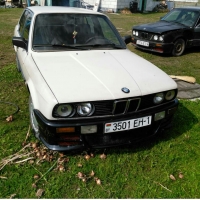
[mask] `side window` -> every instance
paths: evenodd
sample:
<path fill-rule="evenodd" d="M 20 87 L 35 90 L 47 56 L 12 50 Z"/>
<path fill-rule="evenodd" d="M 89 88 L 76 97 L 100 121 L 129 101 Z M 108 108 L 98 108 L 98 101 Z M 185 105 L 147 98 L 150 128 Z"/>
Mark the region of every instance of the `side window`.
<path fill-rule="evenodd" d="M 21 36 L 23 36 L 23 31 L 26 17 L 26 12 L 28 11 L 25 11 L 22 16 L 19 22 L 20 27 L 19 30 Z"/>
<path fill-rule="evenodd" d="M 29 32 L 30 26 L 32 18 L 32 13 L 26 10 L 22 16 L 19 23 L 20 25 L 20 30 L 19 28 L 20 35 L 26 39 L 28 42 Z"/>
<path fill-rule="evenodd" d="M 28 42 L 29 35 L 29 31 L 31 23 L 32 17 L 32 13 L 30 12 L 28 12 L 26 16 L 26 19 L 24 28 L 24 32 L 23 36 Z"/>

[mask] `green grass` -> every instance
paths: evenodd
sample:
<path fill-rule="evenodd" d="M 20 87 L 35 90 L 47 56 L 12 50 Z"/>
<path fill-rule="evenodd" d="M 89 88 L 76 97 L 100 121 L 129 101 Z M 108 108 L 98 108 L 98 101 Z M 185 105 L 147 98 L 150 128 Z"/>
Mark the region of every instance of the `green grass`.
<path fill-rule="evenodd" d="M 20 161 L 32 156 L 34 157 L 32 165 L 29 161 L 16 164 L 17 159 L 6 165 L 1 170 L 3 160 L 14 154 L 21 155 L 21 153 L 15 154 L 23 148 L 22 144 L 26 139 L 26 144 L 37 141 L 31 133 L 27 134 L 29 130 L 28 95 L 22 77 L 16 70 L 15 57 L 14 51 L 11 43 L 14 27 L 23 9 L 0 9 L 0 122 L 0 198 L 37 198 L 36 194 L 39 189 L 43 189 L 45 193 L 42 193 L 41 198 L 148 198 L 200 198 L 199 182 L 200 176 L 200 148 L 199 146 L 200 136 L 199 132 L 200 128 L 200 101 L 194 101 L 180 100 L 179 108 L 175 115 L 172 129 L 147 142 L 131 146 L 111 149 L 94 150 L 92 153 L 95 155 L 88 160 L 85 159 L 86 152 L 75 154 L 68 154 L 64 155 L 66 162 L 59 161 L 61 155 L 57 152 L 48 151 L 52 156 L 52 160 L 48 161 L 44 160 L 39 160 L 35 153 L 17 160 Z M 143 57 L 156 65 L 169 74 L 180 75 L 190 75 L 195 77 L 199 83 L 200 77 L 198 60 L 199 54 L 199 50 L 193 50 L 187 51 L 185 55 L 177 58 L 149 53 L 140 51 L 129 45 L 128 46 L 133 52 Z M 114 24 L 118 27 L 122 35 L 130 34 L 132 25 L 154 21 L 164 14 L 160 13 L 150 14 L 143 14 L 138 13 L 129 15 L 109 15 Z M 5 118 L 16 111 L 15 105 L 19 106 L 20 109 L 18 113 L 13 115 L 13 122 L 7 122 Z M 77 177 L 78 171 L 86 175 L 88 181 L 84 182 Z M 96 184 L 94 177 L 101 179 L 101 185 Z M 24 153 L 32 152 L 33 148 L 25 148 Z M 59 171 L 59 164 L 64 165 L 65 171 Z M 106 159 L 99 158 L 104 152 L 106 155 Z M 95 174 L 93 177 L 89 175 L 93 169 Z M 170 174 L 174 176 L 176 180 L 169 179 Z M 35 174 L 39 175 L 40 179 L 34 179 Z M 39 149 L 44 151 L 44 147 L 40 144 Z M 184 178 L 179 178 L 180 172 Z M 14 105 L 6 104 L 11 101 Z M 35 183 L 36 187 L 31 186 Z"/>

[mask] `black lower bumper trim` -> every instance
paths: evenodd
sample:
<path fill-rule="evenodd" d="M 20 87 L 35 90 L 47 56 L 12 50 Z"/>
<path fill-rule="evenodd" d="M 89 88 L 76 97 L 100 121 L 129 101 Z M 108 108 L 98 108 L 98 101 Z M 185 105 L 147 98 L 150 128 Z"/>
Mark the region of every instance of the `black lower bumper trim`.
<path fill-rule="evenodd" d="M 139 142 L 147 139 L 154 136 L 163 130 L 167 129 L 171 124 L 173 117 L 175 111 L 178 106 L 178 100 L 175 98 L 174 102 L 164 107 L 161 107 L 153 111 L 148 111 L 144 113 L 138 113 L 133 116 L 126 117 L 115 120 L 118 121 L 127 120 L 135 118 L 142 117 L 150 115 L 154 116 L 154 114 L 160 112 L 165 111 L 166 115 L 165 118 L 157 121 L 154 120 L 154 117 L 152 117 L 152 124 L 148 126 L 138 128 L 125 131 L 121 131 L 112 133 L 104 133 L 104 124 L 106 123 L 113 122 L 113 119 L 103 121 L 101 120 L 96 120 L 92 121 L 88 120 L 87 122 L 78 122 L 70 123 L 66 122 L 61 124 L 59 121 L 55 122 L 49 121 L 42 116 L 41 113 L 38 116 L 36 112 L 36 116 L 39 126 L 39 138 L 44 144 L 48 148 L 52 150 L 61 151 L 73 151 L 92 148 L 101 148 L 126 145 Z M 57 132 L 56 134 L 56 128 L 61 125 L 61 127 L 74 126 L 76 131 L 75 130 L 76 138 L 80 138 L 78 142 L 72 139 L 69 146 L 59 145 L 60 141 L 61 143 L 70 142 L 69 138 L 65 140 L 65 137 L 61 138 Z M 81 126 L 86 126 L 89 125 L 97 125 L 97 133 L 89 134 L 81 134 Z M 73 144 L 73 142 L 77 142 L 77 144 Z"/>

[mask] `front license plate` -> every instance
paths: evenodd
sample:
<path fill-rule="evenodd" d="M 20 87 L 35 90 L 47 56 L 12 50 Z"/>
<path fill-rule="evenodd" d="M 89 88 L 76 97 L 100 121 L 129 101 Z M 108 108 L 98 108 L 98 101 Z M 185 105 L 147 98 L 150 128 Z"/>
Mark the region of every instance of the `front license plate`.
<path fill-rule="evenodd" d="M 150 47 L 149 46 L 149 42 L 141 41 L 142 40 L 137 40 L 136 43 L 137 44 L 144 46 Z"/>
<path fill-rule="evenodd" d="M 142 127 L 150 125 L 151 123 L 152 116 L 148 116 L 144 117 L 135 119 L 128 120 L 116 122 L 106 123 L 104 129 L 104 133 L 116 132 L 121 131 L 133 129 Z"/>

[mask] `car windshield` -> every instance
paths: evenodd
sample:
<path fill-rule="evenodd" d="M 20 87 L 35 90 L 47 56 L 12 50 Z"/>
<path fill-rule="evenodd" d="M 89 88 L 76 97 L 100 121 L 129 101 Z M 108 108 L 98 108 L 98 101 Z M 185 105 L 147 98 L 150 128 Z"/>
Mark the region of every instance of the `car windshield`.
<path fill-rule="evenodd" d="M 197 11 L 193 11 L 184 9 L 174 9 L 165 16 L 160 20 L 163 20 L 164 21 L 177 23 L 182 24 L 186 26 L 190 26 L 188 27 L 194 26 L 197 20 L 198 16 L 199 15 Z"/>
<path fill-rule="evenodd" d="M 36 18 L 34 26 L 33 39 L 32 45 L 34 50 L 75 50 L 106 49 L 113 49 L 126 48 L 126 46 L 115 28 L 107 18 L 107 17 L 102 15 L 86 14 L 72 14 L 61 13 L 57 14 L 39 14 Z"/>

